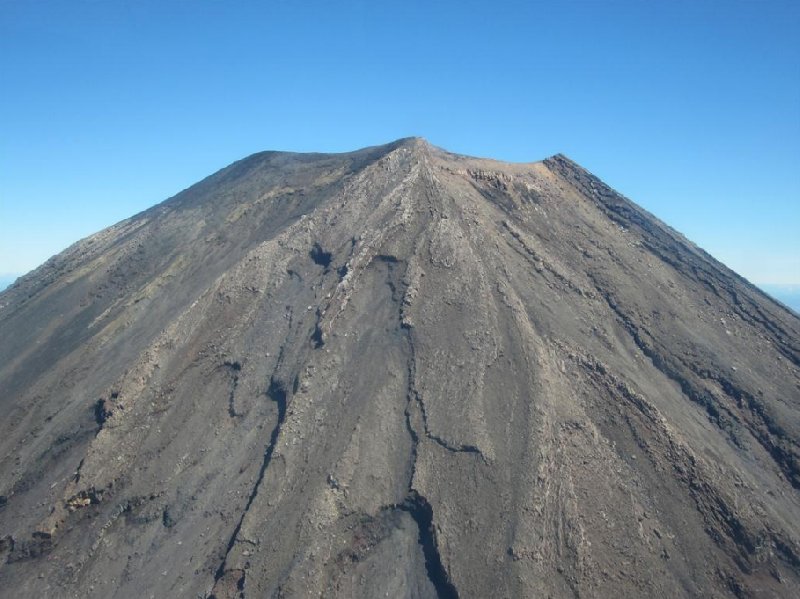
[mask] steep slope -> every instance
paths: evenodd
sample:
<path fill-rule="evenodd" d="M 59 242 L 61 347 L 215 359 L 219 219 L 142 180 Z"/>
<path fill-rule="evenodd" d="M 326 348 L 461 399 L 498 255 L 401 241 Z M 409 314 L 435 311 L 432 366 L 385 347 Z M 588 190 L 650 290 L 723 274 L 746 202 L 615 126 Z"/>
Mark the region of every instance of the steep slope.
<path fill-rule="evenodd" d="M 0 517 L 0 586 L 18 597 L 265 596 L 415 597 L 640 596 L 792 597 L 800 584 L 800 319 L 562 155 L 532 164 L 510 164 L 449 154 L 418 139 L 341 155 L 259 154 L 234 164 L 163 204 L 78 243 L 0 295 Z"/>

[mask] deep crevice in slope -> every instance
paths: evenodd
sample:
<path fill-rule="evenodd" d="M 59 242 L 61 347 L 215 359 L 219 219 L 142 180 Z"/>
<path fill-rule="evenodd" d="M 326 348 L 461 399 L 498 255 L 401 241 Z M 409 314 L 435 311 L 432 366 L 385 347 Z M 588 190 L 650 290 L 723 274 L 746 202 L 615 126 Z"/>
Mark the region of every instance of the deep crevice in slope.
<path fill-rule="evenodd" d="M 404 502 L 396 508 L 408 513 L 414 519 L 419 531 L 418 542 L 422 548 L 427 575 L 437 594 L 440 599 L 458 599 L 459 596 L 457 590 L 450 579 L 442 563 L 438 548 L 435 529 L 433 523 L 433 511 L 427 499 L 412 489 Z"/>
<path fill-rule="evenodd" d="M 418 392 L 414 389 L 413 394 L 413 400 L 419 408 L 422 417 L 422 421 L 425 437 L 444 449 L 453 453 L 469 453 L 476 454 L 486 464 L 488 461 L 484 454 L 477 446 L 469 444 L 460 444 L 456 445 L 429 431 L 428 419 L 424 404 Z"/>
<path fill-rule="evenodd" d="M 321 245 L 317 242 L 313 246 L 309 254 L 314 263 L 323 267 L 327 272 L 332 260 L 332 253 L 324 250 Z"/>
<path fill-rule="evenodd" d="M 112 413 L 108 407 L 105 399 L 101 398 L 102 399 L 98 399 L 94 406 L 94 413 L 95 421 L 98 426 L 98 433 L 102 428 Z"/>
<path fill-rule="evenodd" d="M 406 405 L 404 413 L 406 427 L 412 442 L 408 491 L 403 503 L 391 507 L 408 512 L 418 527 L 418 542 L 422 549 L 427 575 L 439 599 L 458 599 L 459 595 L 443 564 L 439 550 L 433 520 L 433 509 L 427 499 L 413 487 L 420 438 L 413 424 L 412 407 L 416 405 L 423 417 L 423 427 L 425 435 L 435 441 L 428 433 L 422 404 L 414 384 L 416 373 L 416 352 L 412 337 L 412 329 L 404 324 L 401 311 L 403 297 L 398 292 L 400 287 L 405 285 L 395 271 L 398 260 L 392 256 L 381 256 L 380 260 L 387 265 L 387 282 L 392 294 L 392 299 L 398 306 L 398 327 L 403 333 L 408 349 L 407 375 L 408 379 Z"/>
<path fill-rule="evenodd" d="M 412 440 L 411 461 L 411 469 L 408 487 L 408 493 L 402 504 L 389 507 L 407 512 L 415 522 L 418 528 L 418 542 L 422 549 L 428 578 L 435 590 L 438 598 L 443 599 L 458 599 L 459 595 L 445 568 L 439 551 L 436 534 L 433 522 L 433 510 L 428 500 L 413 487 L 419 440 L 419 436 L 413 426 L 410 408 L 412 404 L 411 393 L 415 393 L 413 389 L 413 379 L 409 379 L 409 398 L 405 413 L 406 421 L 406 427 Z M 413 367 L 409 366 L 409 372 L 413 371 Z"/>
<path fill-rule="evenodd" d="M 111 393 L 108 400 L 101 398 L 97 400 L 93 406 L 93 412 L 95 421 L 98 426 L 95 433 L 95 437 L 104 428 L 108 420 L 113 414 L 112 403 L 118 399 L 119 393 L 115 391 Z"/>
<path fill-rule="evenodd" d="M 313 332 L 311 336 L 311 344 L 314 349 L 318 349 L 324 346 L 325 341 L 321 324 L 323 315 L 322 311 L 317 307 L 315 318 L 314 328 Z"/>
<path fill-rule="evenodd" d="M 238 535 L 248 512 L 257 495 L 272 457 L 282 426 L 285 420 L 287 408 L 287 393 L 284 383 L 272 376 L 266 393 L 267 397 L 277 405 L 278 411 L 277 422 L 271 433 L 269 442 L 265 450 L 261 466 L 257 477 L 240 518 L 228 542 L 223 560 L 215 573 L 214 582 L 218 581 L 225 575 L 228 556 L 236 543 Z M 210 599 L 214 597 L 213 592 Z"/>
<path fill-rule="evenodd" d="M 235 396 L 239 380 L 239 374 L 241 370 L 241 364 L 237 361 L 225 361 L 223 365 L 228 369 L 231 377 L 231 387 L 228 399 L 228 413 L 231 418 L 242 416 L 235 411 Z"/>

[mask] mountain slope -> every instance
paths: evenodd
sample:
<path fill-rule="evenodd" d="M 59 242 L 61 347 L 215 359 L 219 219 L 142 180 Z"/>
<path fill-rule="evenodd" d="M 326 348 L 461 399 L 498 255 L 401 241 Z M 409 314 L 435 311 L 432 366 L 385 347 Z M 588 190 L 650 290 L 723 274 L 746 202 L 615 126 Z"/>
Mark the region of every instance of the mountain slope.
<path fill-rule="evenodd" d="M 562 155 L 532 164 L 510 164 L 449 154 L 417 138 L 343 155 L 258 154 L 234 164 L 170 200 L 75 245 L 0 295 L 0 495 L 0 584 L 18 596 L 356 596 L 461 597 L 514 596 L 792 596 L 800 580 L 800 319 Z"/>

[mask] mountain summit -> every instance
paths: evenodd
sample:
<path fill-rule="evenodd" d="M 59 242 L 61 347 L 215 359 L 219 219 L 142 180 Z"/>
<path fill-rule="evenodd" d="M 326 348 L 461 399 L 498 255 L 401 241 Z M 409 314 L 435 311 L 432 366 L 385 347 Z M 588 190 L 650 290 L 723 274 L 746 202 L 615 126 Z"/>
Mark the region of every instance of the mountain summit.
<path fill-rule="evenodd" d="M 8 597 L 675 597 L 796 597 L 800 577 L 800 319 L 681 236 L 562 155 L 524 165 L 450 154 L 416 138 L 344 154 L 260 153 L 236 162 L 165 202 L 73 245 L 0 295 L 0 586 Z"/>

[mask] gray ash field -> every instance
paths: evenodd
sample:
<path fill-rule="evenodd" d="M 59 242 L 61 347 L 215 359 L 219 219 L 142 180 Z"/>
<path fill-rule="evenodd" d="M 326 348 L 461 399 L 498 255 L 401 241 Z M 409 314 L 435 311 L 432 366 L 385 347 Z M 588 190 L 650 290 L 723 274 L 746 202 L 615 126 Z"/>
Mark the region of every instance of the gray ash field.
<path fill-rule="evenodd" d="M 563 155 L 524 165 L 453 155 L 415 138 L 345 154 L 260 153 L 233 164 L 163 203 L 75 244 L 0 294 L 0 596 L 16 597 L 248 597 L 797 597 L 800 582 L 800 319 Z"/>

